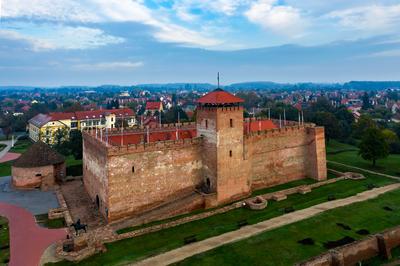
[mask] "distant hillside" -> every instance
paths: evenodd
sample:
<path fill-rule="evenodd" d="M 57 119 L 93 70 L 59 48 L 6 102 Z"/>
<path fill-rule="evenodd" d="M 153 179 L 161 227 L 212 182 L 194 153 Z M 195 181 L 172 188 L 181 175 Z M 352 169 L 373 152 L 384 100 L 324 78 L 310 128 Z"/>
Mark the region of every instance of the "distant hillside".
<path fill-rule="evenodd" d="M 302 90 L 307 89 L 311 90 L 330 89 L 341 89 L 364 90 L 375 90 L 396 89 L 400 89 L 400 81 L 351 81 L 343 84 L 335 83 L 278 83 L 267 81 L 249 81 L 251 82 L 236 83 L 228 85 L 222 86 L 224 88 L 231 91 L 244 90 L 278 90 L 282 89 L 289 90 Z M 47 90 L 56 90 L 62 92 L 72 92 L 89 90 L 104 91 L 114 91 L 137 90 L 141 90 L 145 89 L 151 91 L 169 90 L 173 91 L 182 90 L 186 90 L 209 91 L 216 88 L 216 84 L 202 83 L 167 83 L 163 84 L 140 84 L 128 86 L 113 85 L 89 86 L 67 86 L 47 88 L 23 86 L 0 86 L 0 90 L 10 90 L 14 91 L 46 89 Z"/>
<path fill-rule="evenodd" d="M 347 83 L 343 84 L 343 88 L 347 89 L 362 90 L 372 90 L 393 89 L 400 89 L 400 81 L 352 81 Z"/>

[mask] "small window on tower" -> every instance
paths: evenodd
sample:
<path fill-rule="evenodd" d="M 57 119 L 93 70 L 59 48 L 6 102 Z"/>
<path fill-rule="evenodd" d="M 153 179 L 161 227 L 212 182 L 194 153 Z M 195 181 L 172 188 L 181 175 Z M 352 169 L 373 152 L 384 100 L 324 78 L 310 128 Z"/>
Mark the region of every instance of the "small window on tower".
<path fill-rule="evenodd" d="M 232 129 L 233 125 L 233 119 L 230 119 L 230 126 Z"/>
<path fill-rule="evenodd" d="M 132 167 L 132 173 L 136 172 L 135 171 L 135 169 L 133 165 Z"/>
<path fill-rule="evenodd" d="M 207 130 L 208 128 L 208 120 L 205 120 L 205 126 Z"/>
<path fill-rule="evenodd" d="M 232 150 L 229 151 L 229 156 L 232 157 Z"/>

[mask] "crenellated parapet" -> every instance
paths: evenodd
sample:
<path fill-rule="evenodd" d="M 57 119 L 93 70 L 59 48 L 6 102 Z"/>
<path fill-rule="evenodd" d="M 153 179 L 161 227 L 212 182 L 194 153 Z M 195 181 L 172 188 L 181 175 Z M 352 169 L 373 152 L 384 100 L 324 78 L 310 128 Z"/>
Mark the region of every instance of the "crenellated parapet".
<path fill-rule="evenodd" d="M 122 146 L 108 146 L 107 151 L 109 156 L 120 155 L 131 153 L 136 153 L 152 151 L 159 151 L 173 149 L 180 149 L 192 146 L 197 146 L 201 145 L 202 137 L 195 137 L 197 138 L 192 138 L 176 140 L 160 141 L 156 142 L 133 144 Z"/>
<path fill-rule="evenodd" d="M 261 137 L 275 137 L 279 135 L 283 135 L 296 134 L 300 132 L 303 132 L 310 128 L 315 128 L 315 124 L 310 123 L 300 124 L 290 126 L 286 126 L 281 128 L 270 129 L 258 131 L 249 132 L 244 135 L 245 140 L 248 140 L 258 136 Z"/>

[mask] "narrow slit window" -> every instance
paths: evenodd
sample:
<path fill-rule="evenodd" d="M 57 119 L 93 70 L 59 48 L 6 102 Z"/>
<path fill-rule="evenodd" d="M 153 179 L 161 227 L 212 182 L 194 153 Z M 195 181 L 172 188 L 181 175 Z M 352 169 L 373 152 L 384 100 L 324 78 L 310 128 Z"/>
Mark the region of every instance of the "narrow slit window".
<path fill-rule="evenodd" d="M 230 126 L 232 129 L 233 125 L 233 119 L 230 119 Z"/>
<path fill-rule="evenodd" d="M 232 157 L 232 150 L 229 151 L 229 156 Z"/>
<path fill-rule="evenodd" d="M 208 128 L 208 120 L 205 120 L 205 126 L 207 130 Z"/>
<path fill-rule="evenodd" d="M 132 166 L 132 173 L 135 173 L 135 168 L 136 167 Z"/>

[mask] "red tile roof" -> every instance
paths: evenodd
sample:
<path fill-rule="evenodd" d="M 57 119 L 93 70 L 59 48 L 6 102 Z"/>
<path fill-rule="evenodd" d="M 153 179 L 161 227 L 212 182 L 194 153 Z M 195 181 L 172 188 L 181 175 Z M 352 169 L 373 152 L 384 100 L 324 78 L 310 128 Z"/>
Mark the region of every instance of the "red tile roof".
<path fill-rule="evenodd" d="M 75 113 L 71 112 L 67 113 L 60 112 L 56 112 L 58 113 L 50 113 L 49 115 L 51 118 L 50 122 L 51 121 L 61 120 L 76 119 L 75 117 Z"/>
<path fill-rule="evenodd" d="M 279 128 L 270 120 L 259 120 L 257 121 L 245 122 L 244 125 L 244 132 L 246 133 L 260 131 Z"/>
<path fill-rule="evenodd" d="M 66 120 L 66 119 L 77 120 L 91 119 L 96 118 L 96 119 L 104 117 L 109 114 L 114 114 L 119 117 L 126 116 L 134 116 L 134 111 L 128 108 L 122 109 L 109 109 L 86 111 L 81 111 L 66 113 L 61 112 L 46 114 L 39 114 L 29 120 L 29 122 L 39 127 L 44 126 L 47 122 L 51 121 Z"/>
<path fill-rule="evenodd" d="M 235 96 L 232 94 L 221 89 L 217 89 L 205 95 L 197 100 L 198 103 L 207 104 L 223 104 L 236 103 L 240 103 L 244 102 L 244 100 L 240 98 Z"/>
<path fill-rule="evenodd" d="M 146 110 L 160 110 L 161 108 L 161 104 L 163 103 L 159 102 L 152 102 L 148 101 L 147 103 L 146 101 Z"/>

